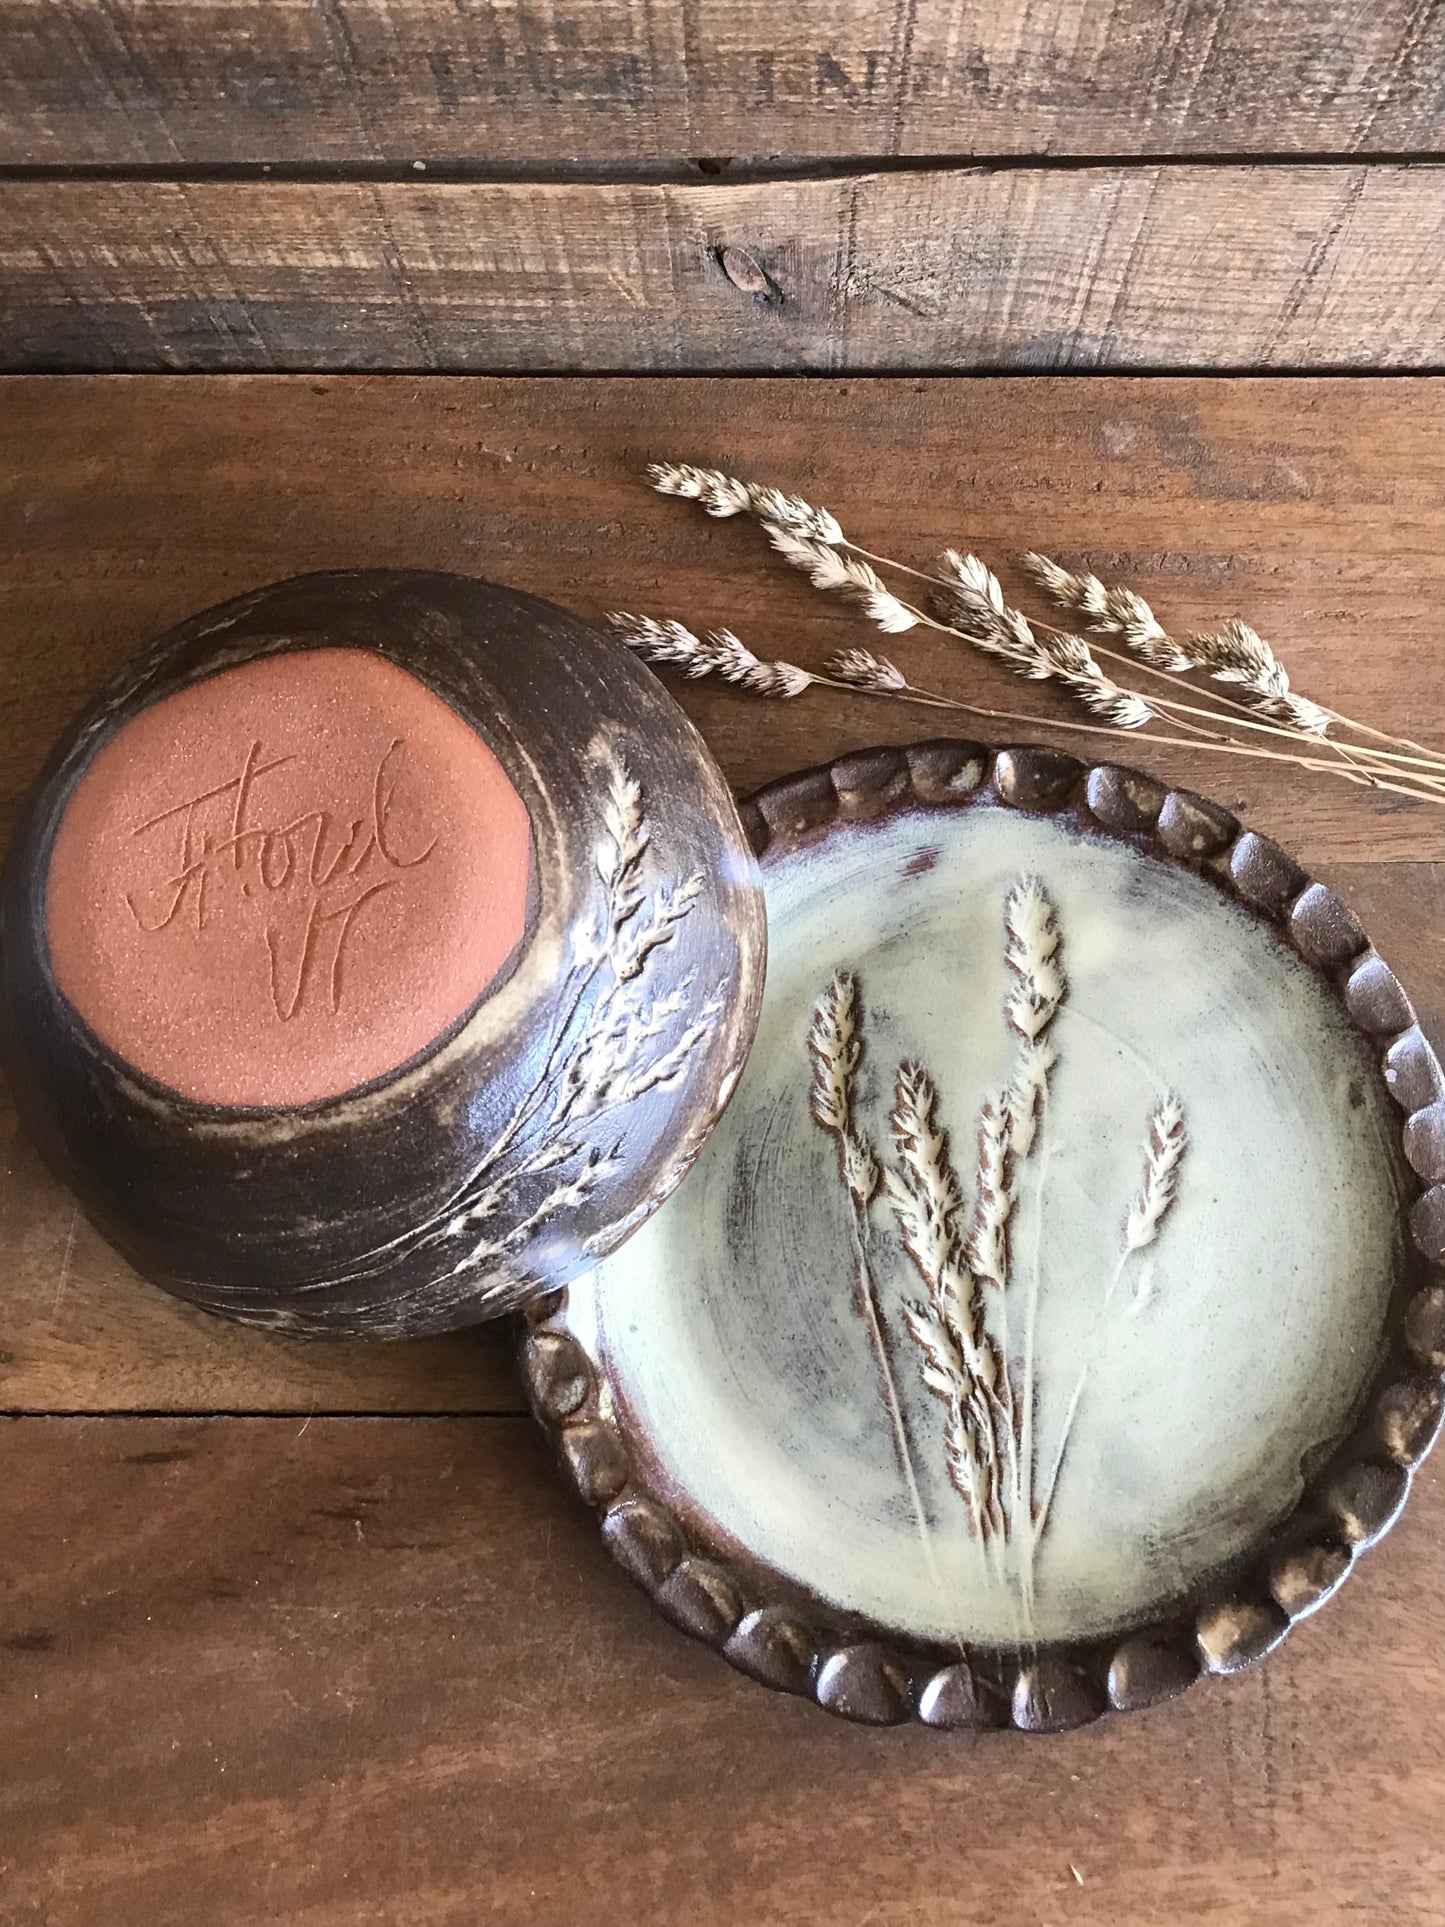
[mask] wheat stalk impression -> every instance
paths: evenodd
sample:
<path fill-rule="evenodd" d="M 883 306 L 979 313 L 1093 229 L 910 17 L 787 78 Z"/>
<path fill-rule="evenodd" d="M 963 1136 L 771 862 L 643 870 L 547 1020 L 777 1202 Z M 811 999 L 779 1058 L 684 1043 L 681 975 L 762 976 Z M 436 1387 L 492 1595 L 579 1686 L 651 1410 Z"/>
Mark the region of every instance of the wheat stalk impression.
<path fill-rule="evenodd" d="M 1006 960 L 1012 981 L 1005 1003 L 1005 1020 L 1020 1042 L 1006 1100 L 1010 1129 L 1010 1148 L 1017 1159 L 1030 1155 L 1056 1057 L 1047 1035 L 1065 993 L 1065 980 L 1059 956 L 1060 940 L 1055 910 L 1038 877 L 1028 876 L 1011 890 L 1005 904 Z"/>
<path fill-rule="evenodd" d="M 836 1142 L 840 1175 L 851 1204 L 851 1230 L 857 1290 L 883 1391 L 897 1457 L 907 1489 L 925 1560 L 937 1578 L 927 1516 L 920 1491 L 897 1384 L 887 1346 L 878 1294 L 869 1256 L 868 1215 L 882 1176 L 879 1164 L 868 1141 L 854 1123 L 853 1086 L 863 1050 L 856 978 L 847 971 L 838 971 L 824 989 L 815 1008 L 807 1045 L 811 1068 L 809 1106 L 814 1122 Z"/>
<path fill-rule="evenodd" d="M 1144 1172 L 1141 1186 L 1126 1216 L 1120 1257 L 1102 1300 L 1098 1316 L 1066 1408 L 1050 1472 L 1044 1484 L 1034 1524 L 1035 1542 L 1045 1529 L 1077 1416 L 1091 1374 L 1109 1334 L 1109 1316 L 1131 1259 L 1157 1242 L 1163 1224 L 1175 1204 L 1189 1143 L 1182 1101 L 1170 1091 L 1157 1104 L 1148 1118 L 1143 1156 Z M 1142 1289 L 1134 1309 L 1145 1301 Z"/>
<path fill-rule="evenodd" d="M 1010 979 L 1004 1005 L 1005 1023 L 1015 1039 L 1015 1060 L 1005 1099 L 1013 1160 L 1011 1174 L 1016 1187 L 1019 1170 L 1038 1151 L 1057 1053 L 1049 1035 L 1067 991 L 1057 911 L 1039 876 L 1027 875 L 1011 888 L 1004 905 L 1005 959 Z M 1018 1435 L 1013 1496 L 1015 1512 L 1032 1524 L 1034 1477 L 1035 1346 L 1041 1279 L 1040 1247 L 1036 1240 L 1026 1285 Z M 1041 1170 L 1035 1185 L 1035 1211 L 1041 1222 L 1043 1211 L 1043 1178 Z M 1000 1312 L 1006 1351 L 1008 1302 L 1005 1297 Z M 1031 1591 L 1031 1567 L 1025 1569 Z"/>
<path fill-rule="evenodd" d="M 837 1140 L 843 1181 L 859 1212 L 866 1212 L 879 1187 L 879 1165 L 866 1139 L 854 1127 L 852 1112 L 852 1082 L 861 1057 L 862 1042 L 856 1018 L 857 1000 L 856 981 L 850 973 L 839 971 L 825 989 L 816 1008 L 808 1042 L 813 1071 L 809 1105 L 815 1122 Z"/>
<path fill-rule="evenodd" d="M 966 1197 L 940 1115 L 939 1089 L 921 1062 L 905 1060 L 897 1070 L 889 1122 L 894 1158 L 881 1159 L 857 1118 L 856 1078 L 864 1047 L 864 1009 L 855 976 L 839 970 L 818 995 L 807 1039 L 810 1115 L 834 1142 L 853 1233 L 858 1282 L 900 1460 L 931 1567 L 937 1573 L 886 1337 L 882 1303 L 869 1254 L 869 1213 L 879 1194 L 887 1201 L 906 1257 L 924 1286 L 924 1297 L 905 1297 L 898 1308 L 916 1360 L 918 1382 L 942 1410 L 942 1462 L 981 1549 L 1017 1540 L 1024 1615 L 1031 1625 L 1034 1562 L 1094 1363 L 1107 1336 L 1119 1283 L 1137 1256 L 1156 1243 L 1177 1199 L 1188 1146 L 1183 1104 L 1167 1092 L 1149 1114 L 1142 1156 L 1143 1180 L 1125 1215 L 1116 1268 L 1102 1295 L 1096 1323 L 1062 1417 L 1047 1477 L 1037 1480 L 1034 1448 L 1034 1337 L 1040 1287 L 1039 1247 L 1035 1243 L 1021 1364 L 1011 1353 L 1007 1311 L 1012 1278 L 1011 1227 L 1019 1205 L 1019 1169 L 1038 1154 L 1057 1050 L 1052 1034 L 1067 995 L 1058 910 L 1040 877 L 1028 875 L 1011 887 L 1003 905 L 1004 951 L 1008 975 L 1002 1016 L 1015 1045 L 1010 1084 L 978 1109 L 971 1201 Z M 1046 1207 L 1041 1175 L 1032 1200 L 1040 1228 Z"/>
<path fill-rule="evenodd" d="M 1168 635 L 1143 597 L 1031 553 L 1022 564 L 1049 600 L 1077 617 L 1090 635 L 1117 638 L 1125 653 L 1092 645 L 1084 636 L 1033 620 L 1009 605 L 994 574 L 975 555 L 946 550 L 938 573 L 918 570 L 853 543 L 831 511 L 766 485 L 685 464 L 653 464 L 647 477 L 658 492 L 695 501 L 711 515 L 755 517 L 776 551 L 822 591 L 842 594 L 888 635 L 923 626 L 978 649 L 1024 680 L 1051 683 L 1095 720 L 1053 722 L 1052 727 L 1106 736 L 1148 728 L 1155 743 L 1293 764 L 1364 786 L 1435 803 L 1445 802 L 1445 754 L 1357 723 L 1296 693 L 1275 651 L 1249 625 L 1236 618 L 1182 641 Z M 974 705 L 912 683 L 896 665 L 867 651 L 840 651 L 817 673 L 757 656 L 727 630 L 699 639 L 677 625 L 648 618 L 617 617 L 623 639 L 654 662 L 673 662 L 691 676 L 717 675 L 758 695 L 794 697 L 815 686 L 838 688 L 1009 722 L 1036 722 L 1029 714 Z M 1138 690 L 1105 671 L 1101 656 L 1163 683 L 1197 670 L 1211 686 L 1188 686 L 1203 702 Z M 922 605 L 893 592 L 880 569 L 928 584 Z M 1340 741 L 1333 729 L 1371 738 L 1371 745 Z"/>
<path fill-rule="evenodd" d="M 1182 1103 L 1172 1092 L 1163 1099 L 1149 1119 L 1145 1153 L 1145 1172 L 1141 1189 L 1127 1216 L 1124 1241 L 1128 1253 L 1140 1251 L 1157 1239 L 1162 1222 L 1175 1201 L 1182 1166 L 1188 1143 Z"/>
<path fill-rule="evenodd" d="M 1007 1093 L 996 1103 L 985 1103 L 978 1118 L 975 1202 L 964 1251 L 974 1274 L 982 1283 L 1004 1291 L 1008 1280 L 1008 1225 L 1012 1210 L 1012 1158 Z"/>
<path fill-rule="evenodd" d="M 885 1172 L 884 1181 L 904 1247 L 925 1285 L 928 1298 L 903 1305 L 907 1331 L 921 1355 L 921 1383 L 944 1406 L 944 1460 L 952 1486 L 965 1501 L 973 1530 L 983 1541 L 1008 1532 L 1003 1505 L 1003 1428 L 1008 1422 L 998 1395 L 1005 1366 L 985 1330 L 979 1281 L 970 1269 L 959 1229 L 964 1203 L 945 1135 L 936 1122 L 937 1093 L 925 1070 L 907 1062 L 899 1069 L 890 1121 L 899 1163 Z"/>
<path fill-rule="evenodd" d="M 506 1121 L 463 1183 L 423 1222 L 370 1258 L 355 1276 L 388 1260 L 402 1242 L 446 1251 L 455 1277 L 485 1265 L 505 1266 L 517 1260 L 535 1233 L 586 1202 L 623 1155 L 623 1136 L 614 1119 L 645 1094 L 679 1082 L 728 1001 L 725 979 L 700 996 L 690 977 L 664 993 L 654 989 L 655 959 L 675 940 L 704 887 L 700 872 L 673 884 L 653 884 L 647 874 L 653 834 L 643 789 L 620 756 L 604 745 L 599 751 L 603 786 L 602 831 L 594 857 L 603 894 L 596 925 L 578 936 L 558 997 L 559 1018 L 542 1062 Z M 504 1205 L 515 1211 L 527 1205 L 505 1228 L 495 1222 Z"/>

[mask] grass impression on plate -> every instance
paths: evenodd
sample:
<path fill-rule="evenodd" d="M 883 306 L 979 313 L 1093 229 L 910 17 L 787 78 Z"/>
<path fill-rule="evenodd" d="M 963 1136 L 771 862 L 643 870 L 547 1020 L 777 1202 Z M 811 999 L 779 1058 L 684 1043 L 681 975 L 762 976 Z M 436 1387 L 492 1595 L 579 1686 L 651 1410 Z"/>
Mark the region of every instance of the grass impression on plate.
<path fill-rule="evenodd" d="M 883 1241 L 874 1214 L 884 1204 L 924 1294 L 896 1292 L 892 1301 L 918 1381 L 940 1410 L 943 1461 L 972 1533 L 993 1554 L 992 1571 L 1002 1578 L 999 1545 L 1016 1540 L 1024 1599 L 1031 1598 L 1033 1555 L 1044 1533 L 1078 1414 L 1109 1333 L 1124 1279 L 1136 1275 L 1129 1316 L 1147 1308 L 1150 1282 L 1141 1256 L 1155 1244 L 1177 1199 L 1188 1147 L 1183 1104 L 1167 1090 L 1156 1100 L 1146 1122 L 1138 1190 L 1120 1215 L 1118 1261 L 1099 1294 L 1098 1310 L 1072 1388 L 1052 1409 L 1060 1414 L 1046 1465 L 1039 1450 L 1039 1416 L 1055 1390 L 1036 1381 L 1035 1342 L 1042 1282 L 1038 1244 L 1021 1264 L 1011 1234 L 1026 1182 L 1036 1217 L 1046 1210 L 1043 1158 L 1053 1075 L 1060 1058 L 1055 1026 L 1067 1029 L 1067 989 L 1059 915 L 1041 879 L 1026 875 L 1008 891 L 1002 915 L 1007 984 L 1002 1015 L 1013 1045 L 1007 1079 L 976 1108 L 971 1183 L 967 1193 L 942 1122 L 939 1085 L 921 1062 L 905 1059 L 895 1072 L 888 1123 L 893 1160 L 881 1153 L 858 1114 L 856 1081 L 865 1046 L 866 1011 L 856 974 L 839 969 L 816 999 L 808 1040 L 811 1118 L 834 1140 L 849 1216 L 859 1297 L 908 1494 L 925 1545 L 931 1533 L 916 1472 L 917 1441 L 911 1435 L 889 1341 L 889 1303 L 879 1282 Z M 1020 1316 L 1011 1331 L 1010 1307 L 1017 1300 Z"/>

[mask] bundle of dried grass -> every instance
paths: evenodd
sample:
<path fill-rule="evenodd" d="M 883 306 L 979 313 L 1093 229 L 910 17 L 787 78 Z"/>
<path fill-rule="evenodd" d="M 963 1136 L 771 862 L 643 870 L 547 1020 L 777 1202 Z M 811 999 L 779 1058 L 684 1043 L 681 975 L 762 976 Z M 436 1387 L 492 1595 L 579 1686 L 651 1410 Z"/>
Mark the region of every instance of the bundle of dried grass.
<path fill-rule="evenodd" d="M 849 538 L 832 512 L 770 486 L 685 464 L 653 464 L 647 478 L 660 493 L 695 501 L 713 517 L 750 516 L 759 521 L 774 550 L 824 592 L 841 594 L 888 635 L 925 627 L 980 650 L 1025 680 L 1051 683 L 1097 720 L 1050 723 L 1052 727 L 1110 736 L 1148 728 L 1152 742 L 1287 763 L 1418 800 L 1445 802 L 1445 754 L 1365 726 L 1298 694 L 1272 645 L 1238 617 L 1180 641 L 1166 631 L 1143 596 L 1030 551 L 1021 567 L 1051 603 L 1075 616 L 1089 637 L 1110 637 L 1124 645 L 1121 652 L 1027 616 L 1009 604 L 995 574 L 974 554 L 947 549 L 936 572 L 919 570 L 863 548 Z M 916 686 L 893 662 L 862 649 L 838 652 L 817 673 L 755 655 L 728 629 L 699 638 L 675 622 L 621 615 L 612 618 L 624 640 L 651 661 L 679 666 L 690 677 L 715 675 L 757 695 L 795 697 L 812 686 L 839 688 L 1012 723 L 1040 720 L 1027 714 L 966 703 L 941 691 Z M 1206 682 L 1188 686 L 1199 702 L 1137 689 L 1104 670 L 1102 659 L 1165 684 L 1197 673 Z M 888 586 L 882 570 L 926 584 L 922 602 L 911 602 Z"/>

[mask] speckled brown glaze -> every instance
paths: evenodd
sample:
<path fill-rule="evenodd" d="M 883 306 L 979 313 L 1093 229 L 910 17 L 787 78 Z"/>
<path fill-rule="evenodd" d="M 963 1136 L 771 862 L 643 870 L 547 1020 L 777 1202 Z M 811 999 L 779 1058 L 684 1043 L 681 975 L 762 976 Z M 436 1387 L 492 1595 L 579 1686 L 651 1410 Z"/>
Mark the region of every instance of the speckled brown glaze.
<path fill-rule="evenodd" d="M 766 787 L 743 806 L 743 819 L 764 867 L 842 822 L 925 808 L 997 806 L 1056 813 L 1066 822 L 1184 864 L 1249 907 L 1332 986 L 1378 1061 L 1383 1082 L 1402 1118 L 1395 1161 L 1412 1237 L 1404 1241 L 1387 1346 L 1362 1392 L 1354 1432 L 1312 1476 L 1293 1514 L 1222 1571 L 1127 1632 L 1078 1644 L 964 1651 L 906 1642 L 863 1620 L 844 1620 L 783 1578 L 683 1522 L 655 1490 L 645 1450 L 630 1450 L 608 1382 L 566 1326 L 565 1292 L 529 1310 L 520 1348 L 530 1399 L 580 1494 L 598 1510 L 608 1550 L 669 1618 L 757 1681 L 859 1722 L 886 1725 L 914 1718 L 938 1728 L 1058 1731 L 1176 1697 L 1205 1673 L 1232 1674 L 1256 1662 L 1328 1599 L 1399 1514 L 1414 1472 L 1440 1431 L 1445 1394 L 1445 1079 L 1404 992 L 1350 910 L 1265 837 L 1243 830 L 1227 810 L 1126 768 L 1086 765 L 1051 749 L 946 741 L 857 753 Z"/>
<path fill-rule="evenodd" d="M 611 637 L 551 604 L 462 577 L 378 570 L 296 578 L 194 617 L 131 664 L 65 734 L 31 794 L 12 842 L 4 886 L 4 1050 L 24 1124 L 100 1229 L 146 1276 L 210 1311 L 303 1335 L 402 1337 L 447 1329 L 507 1310 L 617 1245 L 677 1183 L 735 1084 L 757 1025 L 766 931 L 757 873 L 731 795 L 696 732 L 658 681 Z M 206 1103 L 136 1068 L 101 1039 L 58 988 L 45 938 L 45 886 L 57 834 L 87 772 L 126 728 L 168 699 L 185 702 L 225 670 L 354 650 L 405 676 L 477 735 L 525 812 L 531 837 L 531 909 L 524 935 L 497 975 L 496 931 L 477 945 L 470 999 L 443 985 L 442 1032 L 430 1042 L 403 1031 L 407 1062 L 317 1102 L 262 1106 Z M 437 766 L 429 800 L 446 794 Z"/>

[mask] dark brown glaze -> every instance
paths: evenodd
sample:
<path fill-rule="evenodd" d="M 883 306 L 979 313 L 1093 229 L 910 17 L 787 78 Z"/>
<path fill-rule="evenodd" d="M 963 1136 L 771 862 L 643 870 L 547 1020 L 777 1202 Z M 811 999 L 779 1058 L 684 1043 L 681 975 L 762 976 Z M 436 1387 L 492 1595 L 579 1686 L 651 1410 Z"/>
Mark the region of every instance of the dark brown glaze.
<path fill-rule="evenodd" d="M 548 1328 L 566 1298 L 530 1309 L 520 1347 L 529 1397 L 580 1494 L 598 1509 L 608 1550 L 669 1617 L 761 1684 L 812 1699 L 829 1711 L 866 1724 L 918 1720 L 933 1727 L 1057 1732 L 1088 1723 L 1109 1710 L 1137 1710 L 1177 1696 L 1204 1674 L 1231 1675 L 1257 1662 L 1332 1594 L 1400 1514 L 1414 1472 L 1440 1432 L 1445 1403 L 1445 1135 L 1439 1119 L 1445 1079 L 1405 994 L 1352 913 L 1268 839 L 1245 831 L 1224 808 L 1118 765 L 1088 766 L 1053 749 L 941 741 L 861 752 L 765 786 L 743 805 L 743 821 L 765 868 L 845 821 L 925 809 L 1003 805 L 1056 813 L 1079 830 L 1111 834 L 1140 850 L 1184 864 L 1266 920 L 1332 987 L 1370 1047 L 1402 1124 L 1392 1149 L 1407 1224 L 1386 1347 L 1361 1393 L 1355 1430 L 1311 1477 L 1294 1512 L 1230 1565 L 1125 1632 L 1081 1644 L 966 1651 L 902 1641 L 885 1628 L 838 1615 L 776 1573 L 710 1540 L 696 1522 L 668 1506 L 642 1441 L 629 1445 L 602 1370 L 568 1331 Z"/>
<path fill-rule="evenodd" d="M 445 1330 L 505 1311 L 614 1246 L 670 1192 L 698 1150 L 741 1070 L 757 1021 L 766 944 L 762 891 L 731 795 L 692 725 L 654 677 L 611 637 L 551 604 L 463 577 L 378 570 L 295 578 L 197 616 L 158 641 L 118 677 L 63 737 L 31 794 L 12 842 L 4 884 L 4 1052 L 25 1126 L 101 1230 L 147 1277 L 208 1310 L 304 1335 L 401 1337 Z M 520 949 L 467 1013 L 399 1068 L 317 1103 L 245 1108 L 199 1102 L 143 1073 L 100 1040 L 58 988 L 45 941 L 44 899 L 52 846 L 79 783 L 108 743 L 145 710 L 238 665 L 339 647 L 370 652 L 413 677 L 473 729 L 504 770 L 530 821 L 534 901 Z M 678 1006 L 643 1042 L 619 1040 L 639 1000 Z"/>

